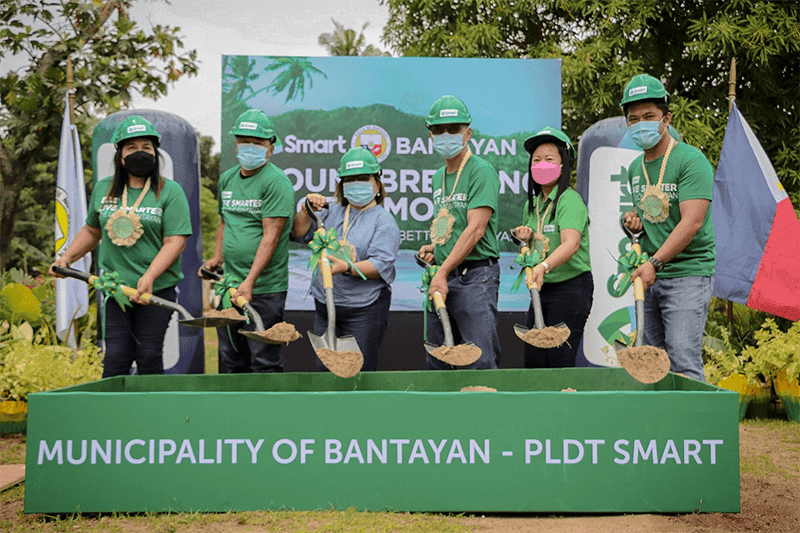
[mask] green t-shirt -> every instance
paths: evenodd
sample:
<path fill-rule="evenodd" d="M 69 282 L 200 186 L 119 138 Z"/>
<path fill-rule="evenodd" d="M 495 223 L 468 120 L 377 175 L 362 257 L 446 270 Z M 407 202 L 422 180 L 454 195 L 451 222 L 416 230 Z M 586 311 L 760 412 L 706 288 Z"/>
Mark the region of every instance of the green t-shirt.
<path fill-rule="evenodd" d="M 288 246 L 294 208 L 294 193 L 292 183 L 283 171 L 269 161 L 255 174 L 246 178 L 240 175 L 241 166 L 232 168 L 221 175 L 218 186 L 218 213 L 222 216 L 225 226 L 223 245 L 223 255 L 226 271 L 243 281 L 249 273 L 263 235 L 262 218 L 287 218 L 286 223 L 270 260 L 257 279 L 253 290 L 253 294 L 268 294 L 288 291 Z"/>
<path fill-rule="evenodd" d="M 499 257 L 499 244 L 497 238 L 499 191 L 500 185 L 498 173 L 488 162 L 479 157 L 472 155 L 465 165 L 451 201 L 446 207 L 455 219 L 451 237 L 446 243 L 435 247 L 435 263 L 441 265 L 450 253 L 459 237 L 468 226 L 467 215 L 468 210 L 483 207 L 491 207 L 492 213 L 484 235 L 465 259 L 466 262 Z M 445 172 L 445 167 L 441 167 L 432 177 L 434 218 L 442 207 L 442 182 Z M 455 182 L 457 172 L 447 174 L 445 196 L 449 195 Z"/>
<path fill-rule="evenodd" d="M 546 219 L 542 221 L 542 231 L 549 242 L 549 249 L 551 254 L 561 244 L 560 231 L 564 229 L 574 229 L 580 233 L 580 243 L 579 248 L 567 262 L 545 274 L 544 283 L 556 283 L 572 279 L 583 273 L 591 270 L 589 249 L 588 212 L 580 194 L 568 187 L 559 198 L 555 214 L 551 207 Z M 545 201 L 542 197 L 542 193 L 539 194 L 539 216 L 544 216 L 545 212 L 554 201 L 558 191 L 558 185 L 551 192 Z M 523 208 L 523 225 L 530 227 L 535 231 L 537 230 L 537 215 L 528 211 L 527 200 Z"/>
<path fill-rule="evenodd" d="M 629 167 L 629 181 L 635 207 L 642 221 L 646 234 L 641 241 L 643 251 L 652 256 L 664 243 L 681 219 L 679 202 L 696 199 L 712 200 L 714 171 L 712 166 L 700 150 L 681 142 L 674 146 L 669 156 L 662 184 L 662 189 L 669 200 L 669 214 L 667 219 L 660 223 L 652 223 L 643 217 L 639 204 L 647 185 L 642 169 L 643 154 L 634 160 Z M 657 278 L 670 278 L 690 276 L 710 276 L 714 274 L 716 261 L 715 240 L 711 206 L 709 205 L 701 228 L 690 243 L 674 258 L 666 264 L 664 270 L 657 274 Z M 650 183 L 654 185 L 658 182 L 663 156 L 645 164 Z"/>
<path fill-rule="evenodd" d="M 192 229 L 188 202 L 182 187 L 174 181 L 165 179 L 163 188 L 158 198 L 152 189 L 148 191 L 136 212 L 141 221 L 144 233 L 131 247 L 116 246 L 107 235 L 105 225 L 110 217 L 121 205 L 121 198 L 105 199 L 113 181 L 113 177 L 108 177 L 99 181 L 93 189 L 86 220 L 87 225 L 101 230 L 102 239 L 99 246 L 99 267 L 105 272 L 118 272 L 122 283 L 135 288 L 139 280 L 163 246 L 164 237 L 180 235 L 191 235 Z M 181 271 L 181 260 L 180 255 L 165 272 L 154 281 L 153 292 L 174 286 L 184 277 Z M 142 189 L 128 187 L 127 206 L 132 206 L 140 196 Z"/>

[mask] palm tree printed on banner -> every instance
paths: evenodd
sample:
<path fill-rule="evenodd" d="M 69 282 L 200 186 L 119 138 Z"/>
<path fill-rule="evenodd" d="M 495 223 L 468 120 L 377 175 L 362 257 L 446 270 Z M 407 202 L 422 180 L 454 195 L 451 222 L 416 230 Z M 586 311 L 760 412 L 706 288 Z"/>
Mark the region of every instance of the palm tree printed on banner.
<path fill-rule="evenodd" d="M 327 79 L 327 75 L 312 65 L 311 61 L 306 58 L 296 57 L 280 57 L 275 59 L 273 63 L 265 67 L 263 71 L 268 72 L 285 69 L 284 71 L 279 73 L 269 86 L 264 89 L 271 90 L 277 95 L 285 91 L 287 92 L 286 101 L 295 100 L 299 94 L 301 100 L 303 100 L 305 95 L 305 85 L 307 80 L 310 89 L 313 87 L 313 83 L 312 74 L 320 74 Z"/>

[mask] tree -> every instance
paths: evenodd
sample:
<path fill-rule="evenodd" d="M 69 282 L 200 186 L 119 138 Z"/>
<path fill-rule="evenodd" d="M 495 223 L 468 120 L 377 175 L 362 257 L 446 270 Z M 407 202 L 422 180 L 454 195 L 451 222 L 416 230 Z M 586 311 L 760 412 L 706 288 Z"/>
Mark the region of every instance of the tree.
<path fill-rule="evenodd" d="M 45 251 L 53 247 L 41 238 L 29 243 L 20 238 L 17 223 L 22 213 L 29 214 L 32 209 L 52 201 L 59 139 L 66 87 L 65 67 L 68 56 L 74 65 L 75 81 L 76 123 L 82 135 L 82 145 L 88 152 L 90 131 L 96 119 L 94 115 L 117 110 L 126 105 L 135 92 L 154 99 L 165 94 L 169 85 L 184 75 L 197 73 L 196 51 L 181 52 L 183 45 L 177 28 L 157 25 L 145 31 L 127 18 L 127 10 L 135 0 L 73 1 L 5 0 L 0 5 L 0 56 L 19 55 L 27 58 L 27 65 L 0 78 L 0 261 L 0 270 L 20 260 L 13 255 L 14 249 L 39 248 L 48 260 L 53 256 Z M 52 239 L 52 224 L 48 236 Z"/>
<path fill-rule="evenodd" d="M 367 45 L 363 31 L 368 27 L 369 21 L 363 25 L 360 33 L 356 34 L 355 30 L 351 29 L 346 29 L 343 24 L 331 19 L 335 27 L 334 33 L 322 33 L 318 39 L 318 44 L 325 47 L 331 56 L 388 56 L 391 54 L 383 52 L 372 44 Z"/>
<path fill-rule="evenodd" d="M 800 92 L 797 85 L 800 80 L 800 26 L 797 2 L 781 0 L 764 1 L 730 0 L 723 2 L 676 0 L 380 0 L 389 7 L 389 17 L 382 40 L 402 55 L 452 57 L 561 58 L 563 127 L 574 140 L 599 119 L 620 115 L 619 103 L 623 87 L 633 75 L 646 72 L 662 79 L 673 98 L 674 125 L 685 137 L 686 141 L 702 149 L 714 164 L 718 160 L 727 113 L 728 73 L 732 58 L 738 59 L 737 103 L 762 142 L 795 206 L 800 206 Z"/>
<path fill-rule="evenodd" d="M 201 136 L 199 140 L 201 185 L 200 194 L 200 211 L 203 257 L 208 258 L 213 257 L 217 227 L 219 223 L 219 216 L 217 212 L 217 186 L 220 173 L 220 164 L 221 156 L 219 152 L 212 154 L 214 142 L 213 138 L 209 136 Z"/>

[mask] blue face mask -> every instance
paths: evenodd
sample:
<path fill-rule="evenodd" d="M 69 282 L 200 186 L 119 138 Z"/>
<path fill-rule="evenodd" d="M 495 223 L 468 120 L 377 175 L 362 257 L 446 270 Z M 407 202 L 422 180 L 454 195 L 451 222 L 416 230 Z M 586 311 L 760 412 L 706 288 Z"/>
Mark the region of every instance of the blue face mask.
<path fill-rule="evenodd" d="M 347 201 L 357 207 L 363 207 L 372 201 L 376 194 L 372 182 L 349 182 L 343 184 L 343 194 Z"/>
<path fill-rule="evenodd" d="M 447 159 L 453 158 L 454 157 L 461 152 L 464 147 L 463 143 L 464 133 L 455 134 L 443 133 L 444 134 L 433 136 L 433 146 L 435 151 Z"/>
<path fill-rule="evenodd" d="M 237 147 L 237 157 L 243 169 L 248 170 L 254 170 L 266 164 L 267 160 L 267 148 L 263 146 L 255 144 L 239 144 Z"/>
<path fill-rule="evenodd" d="M 636 145 L 645 150 L 652 148 L 660 141 L 663 133 L 659 133 L 659 127 L 662 120 L 657 121 L 640 121 L 628 127 L 628 132 L 630 137 Z"/>

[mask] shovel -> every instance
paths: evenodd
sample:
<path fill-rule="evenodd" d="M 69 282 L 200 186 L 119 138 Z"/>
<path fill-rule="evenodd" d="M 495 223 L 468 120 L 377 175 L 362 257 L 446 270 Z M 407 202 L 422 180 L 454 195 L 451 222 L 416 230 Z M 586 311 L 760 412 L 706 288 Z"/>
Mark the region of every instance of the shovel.
<path fill-rule="evenodd" d="M 454 347 L 454 341 L 451 324 L 444 300 L 440 292 L 436 291 L 433 298 L 434 304 L 442 326 L 444 334 L 444 346 L 437 346 L 428 342 L 423 343 L 426 351 L 432 356 L 448 364 L 455 366 L 464 366 L 469 365 L 477 361 L 481 357 L 482 353 L 481 349 L 471 342 L 463 344 Z M 415 253 L 415 259 L 418 265 L 424 268 L 431 265 L 423 260 L 418 253 Z"/>
<path fill-rule="evenodd" d="M 182 317 L 179 321 L 179 323 L 186 326 L 201 327 L 206 319 L 202 318 L 195 318 L 181 305 L 176 303 L 153 295 L 148 293 L 144 293 L 139 296 L 145 302 L 177 312 Z M 69 268 L 54 266 L 53 271 L 59 274 L 81 280 L 89 284 L 93 284 L 99 277 Z M 138 291 L 131 287 L 121 285 L 122 292 L 129 297 L 133 296 Z M 221 318 L 229 323 L 236 321 L 234 320 Z"/>
<path fill-rule="evenodd" d="M 323 335 L 319 336 L 309 331 L 308 336 L 314 350 L 319 358 L 330 371 L 340 377 L 347 378 L 354 377 L 360 370 L 363 365 L 363 355 L 354 336 L 335 337 L 336 316 L 333 289 L 333 280 L 329 261 L 327 255 L 327 250 L 322 250 L 319 262 L 322 274 L 324 287 L 328 321 L 327 328 Z M 316 232 L 323 235 L 326 231 L 323 222 L 315 215 L 310 203 L 306 198 L 305 203 L 305 211 L 316 223 L 318 228 Z"/>
<path fill-rule="evenodd" d="M 298 332 L 293 339 L 286 341 L 274 340 L 264 335 L 265 329 L 261 317 L 249 303 L 241 296 L 236 299 L 235 304 L 246 312 L 254 322 L 255 328 L 254 332 L 240 329 L 238 333 L 254 341 L 266 344 L 286 344 L 301 337 Z M 223 277 L 218 273 L 201 267 L 201 274 L 204 279 L 219 281 Z M 229 287 L 229 292 L 232 297 L 236 290 Z"/>
<path fill-rule="evenodd" d="M 666 350 L 651 346 L 643 346 L 644 316 L 644 289 L 642 279 L 638 277 L 634 281 L 635 311 L 636 321 L 636 334 L 633 347 L 629 347 L 626 343 L 619 339 L 615 339 L 614 348 L 618 359 L 620 363 L 630 375 L 638 381 L 648 384 L 657 382 L 664 378 L 670 370 L 670 362 Z M 641 253 L 641 248 L 639 240 L 644 233 L 644 229 L 635 234 L 624 225 L 624 214 L 620 218 L 620 226 L 631 241 L 631 249 L 637 253 Z"/>

